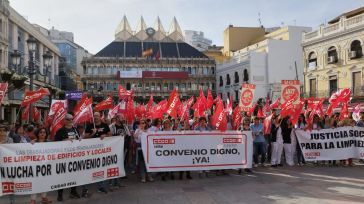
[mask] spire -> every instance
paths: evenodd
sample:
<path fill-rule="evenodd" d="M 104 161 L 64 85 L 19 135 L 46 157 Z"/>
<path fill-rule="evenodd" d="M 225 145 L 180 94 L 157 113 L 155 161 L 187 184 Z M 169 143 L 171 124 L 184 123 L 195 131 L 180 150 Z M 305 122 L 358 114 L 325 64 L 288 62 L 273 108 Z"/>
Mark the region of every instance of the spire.
<path fill-rule="evenodd" d="M 132 31 L 129 23 L 125 15 L 124 15 L 121 21 L 117 27 L 115 33 L 115 38 L 118 39 L 125 40 L 131 37 L 132 33 Z"/>
<path fill-rule="evenodd" d="M 143 41 L 144 40 L 148 38 L 148 36 L 146 32 L 147 26 L 143 18 L 143 17 L 142 15 L 138 23 L 135 33 L 135 35 L 138 39 Z"/>
<path fill-rule="evenodd" d="M 155 33 L 153 37 L 155 40 L 159 41 L 163 40 L 166 36 L 166 33 L 159 17 L 160 16 L 158 16 L 155 23 L 154 27 Z"/>
<path fill-rule="evenodd" d="M 177 41 L 183 41 L 184 38 L 183 37 L 182 31 L 177 21 L 176 17 L 174 17 L 170 26 L 168 35 L 172 40 Z"/>
<path fill-rule="evenodd" d="M 140 32 L 141 31 L 145 31 L 147 27 L 147 26 L 143 18 L 143 16 L 141 16 L 136 29 L 136 33 Z"/>
<path fill-rule="evenodd" d="M 154 28 L 155 31 L 160 31 L 164 33 L 165 33 L 165 31 L 160 19 L 159 16 L 158 16 L 155 23 Z"/>

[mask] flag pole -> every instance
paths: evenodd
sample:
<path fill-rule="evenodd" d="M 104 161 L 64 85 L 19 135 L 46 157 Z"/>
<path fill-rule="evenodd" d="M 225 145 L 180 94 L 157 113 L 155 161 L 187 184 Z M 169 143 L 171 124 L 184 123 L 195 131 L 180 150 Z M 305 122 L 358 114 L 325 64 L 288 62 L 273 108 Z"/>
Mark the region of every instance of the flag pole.
<path fill-rule="evenodd" d="M 18 112 L 17 112 L 15 120 L 17 120 L 19 115 L 22 108 L 20 105 Z"/>

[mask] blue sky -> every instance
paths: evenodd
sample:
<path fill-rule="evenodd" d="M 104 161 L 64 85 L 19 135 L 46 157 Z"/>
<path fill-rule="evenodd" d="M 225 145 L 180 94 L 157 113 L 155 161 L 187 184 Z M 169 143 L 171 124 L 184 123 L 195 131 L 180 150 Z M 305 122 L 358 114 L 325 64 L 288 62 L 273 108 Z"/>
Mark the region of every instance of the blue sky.
<path fill-rule="evenodd" d="M 30 22 L 35 23 L 50 29 L 53 25 L 56 29 L 73 32 L 75 36 L 75 41 L 84 47 L 92 53 L 96 53 L 104 47 L 114 39 L 114 32 L 123 15 L 126 15 L 131 25 L 132 29 L 135 29 L 138 21 L 142 14 L 148 26 L 153 26 L 157 15 L 161 18 L 164 27 L 167 31 L 174 15 L 183 30 L 196 30 L 203 31 L 206 37 L 211 39 L 215 45 L 222 45 L 223 41 L 223 30 L 230 24 L 237 26 L 248 27 L 259 26 L 258 17 L 259 12 L 262 23 L 265 27 L 272 27 L 286 25 L 309 26 L 315 29 L 321 24 L 326 22 L 342 13 L 359 7 L 364 6 L 364 0 L 243 0 L 10 0 L 10 5 L 22 15 L 26 17 Z"/>

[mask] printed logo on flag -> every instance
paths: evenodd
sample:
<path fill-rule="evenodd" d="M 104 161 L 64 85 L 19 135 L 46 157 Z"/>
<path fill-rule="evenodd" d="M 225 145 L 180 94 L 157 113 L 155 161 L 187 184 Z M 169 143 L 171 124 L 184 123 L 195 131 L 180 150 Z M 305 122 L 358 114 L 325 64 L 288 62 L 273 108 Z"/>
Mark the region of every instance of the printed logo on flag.
<path fill-rule="evenodd" d="M 115 168 L 111 168 L 107 169 L 107 178 L 114 177 L 120 176 L 119 175 L 119 168 L 117 167 Z"/>
<path fill-rule="evenodd" d="M 92 175 L 92 179 L 94 180 L 103 179 L 104 177 L 104 171 L 97 171 L 99 172 L 94 172 Z"/>
<path fill-rule="evenodd" d="M 4 194 L 9 193 L 14 193 L 14 183 L 12 182 L 3 182 L 2 185 L 3 192 Z"/>
<path fill-rule="evenodd" d="M 244 111 L 249 111 L 253 103 L 254 96 L 255 86 L 254 84 L 242 84 L 242 90 L 241 92 L 239 105 L 242 109 Z"/>
<path fill-rule="evenodd" d="M 296 104 L 299 102 L 300 90 L 300 81 L 298 80 L 282 80 L 281 83 L 282 88 L 281 91 L 281 96 L 282 102 L 284 102 L 290 99 L 292 95 L 294 95 L 295 93 L 294 104 Z"/>

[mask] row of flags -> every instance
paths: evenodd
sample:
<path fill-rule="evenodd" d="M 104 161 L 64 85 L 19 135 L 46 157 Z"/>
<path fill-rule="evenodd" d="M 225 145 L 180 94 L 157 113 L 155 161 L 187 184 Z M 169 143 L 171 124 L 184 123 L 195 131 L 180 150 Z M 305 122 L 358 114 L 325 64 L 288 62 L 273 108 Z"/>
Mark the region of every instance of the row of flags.
<path fill-rule="evenodd" d="M 329 105 L 325 113 L 323 106 L 324 99 L 316 99 L 312 98 L 304 99 L 300 99 L 298 93 L 294 92 L 282 102 L 280 97 L 271 104 L 269 98 L 267 98 L 264 105 L 258 107 L 258 103 L 252 104 L 249 108 L 238 105 L 233 110 L 232 97 L 223 102 L 219 95 L 214 99 L 210 90 L 207 91 L 207 96 L 206 98 L 201 88 L 196 99 L 192 96 L 187 100 L 181 101 L 177 89 L 173 89 L 168 99 L 155 104 L 151 95 L 147 104 L 134 104 L 134 92 L 131 90 L 126 90 L 123 86 L 119 85 L 119 103 L 114 106 L 112 96 L 108 97 L 103 101 L 92 107 L 93 102 L 92 98 L 84 94 L 73 110 L 74 118 L 74 124 L 81 124 L 93 121 L 93 111 L 108 111 L 107 118 L 111 118 L 120 113 L 130 125 L 135 119 L 148 118 L 152 119 L 163 118 L 166 114 L 174 118 L 178 117 L 182 120 L 188 120 L 190 117 L 189 113 L 191 108 L 194 113 L 194 117 L 205 117 L 215 104 L 214 111 L 211 118 L 211 124 L 214 129 L 224 131 L 227 129 L 227 117 L 231 115 L 231 125 L 233 129 L 238 129 L 243 118 L 242 112 L 246 112 L 246 116 L 251 116 L 256 112 L 256 116 L 260 118 L 265 118 L 264 122 L 265 130 L 269 130 L 270 125 L 273 114 L 271 110 L 279 108 L 281 117 L 290 116 L 294 126 L 297 122 L 299 117 L 303 112 L 307 117 L 307 125 L 312 128 L 314 116 L 324 117 L 325 115 L 332 116 L 334 108 L 341 107 L 340 118 L 342 120 L 349 117 L 348 104 L 351 98 L 351 91 L 347 88 L 342 89 L 333 94 L 329 99 Z M 44 120 L 51 130 L 52 137 L 58 129 L 63 126 L 63 120 L 67 112 L 67 100 L 53 100 L 47 118 Z M 43 88 L 33 91 L 26 91 L 23 102 L 20 104 L 24 109 L 21 119 L 25 119 L 29 117 L 29 112 L 32 111 L 35 120 L 39 120 L 40 114 L 35 106 L 30 111 L 30 104 L 35 103 L 45 96 L 50 94 L 48 89 Z M 360 119 L 360 104 L 353 109 L 353 117 L 356 121 Z M 6 86 L 0 83 L 0 103 L 4 95 Z M 249 91 L 246 91 L 244 100 L 248 104 L 253 96 Z M 246 89 L 252 89 L 256 87 L 245 85 Z"/>

